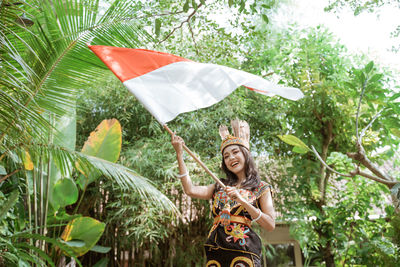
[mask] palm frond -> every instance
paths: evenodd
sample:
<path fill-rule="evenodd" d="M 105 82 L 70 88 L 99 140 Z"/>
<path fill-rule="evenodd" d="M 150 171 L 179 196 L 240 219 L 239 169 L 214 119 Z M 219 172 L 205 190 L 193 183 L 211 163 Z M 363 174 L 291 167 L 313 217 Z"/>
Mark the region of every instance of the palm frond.
<path fill-rule="evenodd" d="M 114 163 L 76 151 L 71 151 L 67 149 L 54 145 L 34 144 L 30 144 L 28 151 L 34 162 L 41 158 L 45 162 L 50 156 L 60 171 L 63 177 L 68 177 L 71 172 L 71 166 L 76 166 L 77 163 L 81 168 L 88 171 L 99 171 L 101 174 L 115 182 L 125 190 L 132 191 L 137 194 L 142 198 L 157 204 L 167 212 L 170 212 L 174 214 L 179 214 L 179 212 L 174 204 L 162 193 L 154 186 L 150 180 L 138 174 L 137 172 L 119 164 Z M 19 151 L 19 153 L 25 153 L 25 147 L 24 150 Z"/>
<path fill-rule="evenodd" d="M 111 179 L 127 190 L 133 190 L 142 197 L 160 204 L 165 209 L 176 212 L 175 206 L 146 179 L 128 168 L 80 153 L 52 145 L 38 145 L 47 141 L 50 131 L 54 130 L 48 121 L 48 112 L 53 113 L 60 117 L 66 114 L 73 116 L 70 112 L 75 109 L 75 104 L 78 91 L 97 80 L 105 73 L 105 65 L 87 48 L 86 43 L 91 39 L 103 44 L 130 47 L 141 47 L 153 39 L 132 16 L 135 10 L 135 3 L 127 0 L 116 0 L 102 17 L 98 18 L 99 1 L 69 0 L 33 0 L 25 8 L 35 22 L 31 29 L 15 24 L 0 34 L 0 43 L 2 50 L 0 57 L 0 94 L 2 95 L 0 113 L 0 151 L 9 154 L 16 148 L 30 153 L 33 158 L 43 157 L 43 163 L 52 158 L 64 176 L 68 176 L 76 161 L 90 169 L 98 169 L 102 174 Z M 8 20 L 12 22 L 16 14 L 10 11 Z M 0 24 L 1 29 L 6 29 L 5 24 Z"/>
<path fill-rule="evenodd" d="M 46 0 L 42 1 L 31 1 L 35 4 L 26 8 L 36 24 L 30 29 L 16 25 L 4 31 L 4 35 L 0 35 L 0 42 L 4 51 L 1 55 L 1 63 L 3 73 L 0 77 L 0 89 L 7 94 L 12 96 L 21 108 L 12 110 L 12 103 L 0 109 L 4 114 L 0 119 L 0 133 L 3 140 L 5 133 L 15 132 L 17 125 L 24 129 L 27 124 L 31 125 L 32 131 L 25 134 L 40 138 L 42 129 L 49 127 L 45 120 L 36 115 L 46 110 L 60 116 L 67 114 L 75 108 L 75 102 L 78 92 L 101 77 L 105 68 L 102 62 L 87 48 L 86 44 L 92 37 L 105 44 L 132 47 L 138 47 L 152 39 L 137 21 L 125 18 L 132 13 L 134 5 L 131 1 L 115 1 L 103 17 L 97 18 L 99 7 L 99 1 L 91 1 L 59 0 L 55 1 Z M 14 135 L 20 141 L 28 141 L 20 135 Z M 1 120 L 11 114 L 15 114 L 5 121 Z M 22 123 L 16 119 L 26 119 L 27 123 Z M 2 23 L 0 27 L 7 28 Z"/>

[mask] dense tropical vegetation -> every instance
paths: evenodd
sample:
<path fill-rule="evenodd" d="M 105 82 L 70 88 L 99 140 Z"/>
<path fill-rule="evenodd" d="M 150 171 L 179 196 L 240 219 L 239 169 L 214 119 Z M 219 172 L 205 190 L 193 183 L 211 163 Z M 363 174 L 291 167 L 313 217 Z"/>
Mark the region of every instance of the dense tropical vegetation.
<path fill-rule="evenodd" d="M 306 265 L 346 266 L 355 265 L 396 266 L 400 261 L 400 185 L 399 181 L 400 95 L 396 73 L 363 57 L 353 55 L 325 28 L 301 29 L 294 24 L 282 29 L 274 26 L 270 19 L 274 11 L 287 2 L 269 0 L 159 1 L 106 0 L 102 1 L 67 0 L 0 0 L 0 260 L 0 266 L 64 266 L 75 262 L 82 266 L 119 266 L 124 263 L 130 266 L 203 266 L 202 244 L 211 224 L 209 205 L 205 201 L 187 199 L 175 177 L 177 167 L 169 136 L 140 104 L 87 48 L 86 43 L 162 50 L 199 61 L 216 63 L 246 70 L 277 82 L 300 88 L 306 94 L 303 100 L 292 102 L 277 98 L 268 98 L 240 89 L 219 103 L 207 109 L 180 115 L 168 125 L 184 138 L 188 146 L 216 173 L 220 175 L 218 151 L 219 139 L 216 126 L 238 116 L 251 124 L 251 146 L 262 174 L 275 188 L 275 204 L 282 220 L 290 224 L 293 236 L 300 242 Z M 194 182 L 204 184 L 213 182 L 192 159 L 187 157 L 188 167 Z M 278 252 L 267 245 L 264 252 L 270 262 Z M 219 17 L 225 13 L 233 14 L 223 22 Z"/>

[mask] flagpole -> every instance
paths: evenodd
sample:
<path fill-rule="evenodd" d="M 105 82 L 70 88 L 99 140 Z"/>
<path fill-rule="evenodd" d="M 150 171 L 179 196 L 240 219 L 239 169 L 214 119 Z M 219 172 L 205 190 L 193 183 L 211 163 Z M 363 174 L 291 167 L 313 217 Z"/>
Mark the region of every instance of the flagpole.
<path fill-rule="evenodd" d="M 227 187 L 220 181 L 220 179 L 215 176 L 201 160 L 197 158 L 197 156 L 184 144 L 183 143 L 183 147 L 190 156 L 214 179 L 222 188 L 223 188 Z M 169 127 L 165 124 L 162 126 L 172 135 L 170 136 L 174 135 L 174 134 Z"/>

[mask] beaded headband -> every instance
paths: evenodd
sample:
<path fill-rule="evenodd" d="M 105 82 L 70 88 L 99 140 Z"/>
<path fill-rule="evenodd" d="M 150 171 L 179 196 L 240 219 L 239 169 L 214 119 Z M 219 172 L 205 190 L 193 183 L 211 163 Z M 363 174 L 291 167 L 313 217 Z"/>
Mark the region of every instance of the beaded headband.
<path fill-rule="evenodd" d="M 246 121 L 242 121 L 238 119 L 236 119 L 231 121 L 232 131 L 233 129 L 233 135 L 230 134 L 228 129 L 226 125 L 221 125 L 219 128 L 219 133 L 221 137 L 222 141 L 220 148 L 221 154 L 225 148 L 230 145 L 240 145 L 248 149 L 249 151 L 249 145 L 250 131 L 248 123 Z"/>

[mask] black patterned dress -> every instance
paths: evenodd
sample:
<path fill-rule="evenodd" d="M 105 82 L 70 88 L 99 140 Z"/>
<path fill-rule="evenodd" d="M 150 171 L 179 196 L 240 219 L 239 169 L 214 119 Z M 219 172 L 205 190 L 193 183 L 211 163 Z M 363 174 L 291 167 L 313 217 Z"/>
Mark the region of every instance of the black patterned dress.
<path fill-rule="evenodd" d="M 207 262 L 206 267 L 261 267 L 261 253 L 262 243 L 260 237 L 255 233 L 251 227 L 251 216 L 240 204 L 230 199 L 224 190 L 222 189 L 214 193 L 213 200 L 212 213 L 214 217 L 214 223 L 210 231 L 206 242 L 204 246 L 207 258 Z M 255 207 L 260 208 L 259 203 L 259 199 L 264 193 L 268 192 L 271 186 L 265 182 L 261 182 L 257 189 L 252 191 L 244 189 L 238 189 L 239 193 L 250 203 Z"/>

